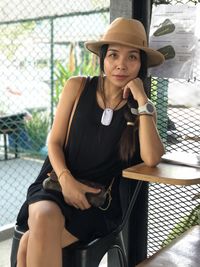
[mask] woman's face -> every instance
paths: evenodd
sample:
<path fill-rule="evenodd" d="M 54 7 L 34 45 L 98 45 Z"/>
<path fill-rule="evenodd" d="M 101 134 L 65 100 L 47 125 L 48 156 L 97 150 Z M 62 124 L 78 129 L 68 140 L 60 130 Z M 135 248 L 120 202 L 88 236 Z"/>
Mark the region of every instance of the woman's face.
<path fill-rule="evenodd" d="M 109 45 L 104 62 L 104 72 L 108 80 L 114 85 L 118 87 L 124 87 L 130 80 L 135 79 L 138 75 L 141 66 L 140 55 L 140 50 L 135 48 L 132 48 L 128 46 L 120 45 Z"/>

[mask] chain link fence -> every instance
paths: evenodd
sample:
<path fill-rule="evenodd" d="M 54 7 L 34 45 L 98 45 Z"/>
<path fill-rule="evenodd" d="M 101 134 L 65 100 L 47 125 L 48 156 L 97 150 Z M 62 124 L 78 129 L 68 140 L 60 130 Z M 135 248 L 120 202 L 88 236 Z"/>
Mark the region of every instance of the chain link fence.
<path fill-rule="evenodd" d="M 86 40 L 98 38 L 109 23 L 109 8 L 110 4 L 108 0 L 50 1 L 24 1 L 20 0 L 10 1 L 5 0 L 0 3 L 1 10 L 0 21 L 0 91 L 1 95 L 0 102 L 0 216 L 0 227 L 14 222 L 20 206 L 24 200 L 27 188 L 36 177 L 47 154 L 46 141 L 60 92 L 66 79 L 72 75 L 83 74 L 93 75 L 98 73 L 97 58 L 86 52 L 83 45 Z M 194 79 L 152 78 L 152 87 L 151 98 L 155 102 L 158 112 L 158 128 L 168 152 L 176 150 L 196 153 L 200 152 L 200 142 L 199 137 L 200 127 L 199 94 L 200 68 L 197 64 L 194 68 Z M 170 186 L 159 184 L 149 184 L 148 254 L 152 254 L 181 232 L 181 226 L 175 229 L 175 225 L 180 222 L 180 218 L 187 219 L 198 204 L 198 200 L 191 200 L 199 191 L 199 186 Z M 168 1 L 154 0 L 154 5 L 168 4 L 173 5 L 182 4 L 195 5 L 198 1 Z"/>
<path fill-rule="evenodd" d="M 47 154 L 46 142 L 59 96 L 65 82 L 68 77 L 79 74 L 89 75 L 98 74 L 97 58 L 90 53 L 86 52 L 84 48 L 84 42 L 99 37 L 109 22 L 109 10 L 110 2 L 106 0 L 54 1 L 9 1 L 5 0 L 0 3 L 1 12 L 0 17 L 0 97 L 0 199 L 0 227 L 14 222 L 20 206 L 24 200 L 27 189 L 30 184 L 36 177 Z"/>
<path fill-rule="evenodd" d="M 186 79 L 182 78 L 152 78 L 152 87 L 151 98 L 156 104 L 158 115 L 158 128 L 166 148 L 166 152 L 179 151 L 200 154 L 200 78 L 200 65 L 194 62 L 193 69 L 193 78 Z M 198 224 L 197 214 L 200 210 L 199 200 L 195 197 L 200 191 L 200 185 L 190 186 L 176 186 L 150 183 L 149 188 L 148 241 L 148 255 L 150 256 L 163 246 L 170 242 L 188 228 L 194 224 Z M 199 1 L 158 0 L 154 0 L 154 7 L 165 4 L 175 7 L 179 5 L 181 13 L 182 5 L 195 6 Z M 200 33 L 199 33 L 195 51 L 200 51 Z"/>

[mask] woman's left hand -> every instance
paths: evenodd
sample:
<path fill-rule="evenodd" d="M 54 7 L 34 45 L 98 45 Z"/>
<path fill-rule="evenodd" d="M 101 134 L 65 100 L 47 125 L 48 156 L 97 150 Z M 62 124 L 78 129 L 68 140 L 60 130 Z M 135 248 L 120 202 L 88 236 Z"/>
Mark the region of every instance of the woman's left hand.
<path fill-rule="evenodd" d="M 132 94 L 134 99 L 138 102 L 141 99 L 145 99 L 143 100 L 147 101 L 147 97 L 144 88 L 143 83 L 141 79 L 137 77 L 137 78 L 134 79 L 130 81 L 124 86 L 123 91 L 123 98 L 126 99 L 127 99 L 130 93 Z"/>

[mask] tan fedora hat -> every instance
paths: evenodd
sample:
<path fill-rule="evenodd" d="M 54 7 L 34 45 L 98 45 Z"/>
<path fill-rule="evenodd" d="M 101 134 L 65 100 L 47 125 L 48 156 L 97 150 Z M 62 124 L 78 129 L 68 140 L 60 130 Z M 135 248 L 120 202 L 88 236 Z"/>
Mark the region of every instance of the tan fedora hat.
<path fill-rule="evenodd" d="M 158 66 L 164 62 L 164 56 L 159 52 L 148 47 L 147 42 L 147 38 L 146 33 L 144 27 L 141 22 L 135 19 L 128 19 L 119 17 L 111 23 L 102 37 L 99 41 L 89 41 L 85 43 L 85 47 L 90 51 L 98 55 L 99 55 L 100 47 L 105 44 L 120 44 L 140 49 L 146 52 L 147 56 L 147 63 L 148 67 Z"/>

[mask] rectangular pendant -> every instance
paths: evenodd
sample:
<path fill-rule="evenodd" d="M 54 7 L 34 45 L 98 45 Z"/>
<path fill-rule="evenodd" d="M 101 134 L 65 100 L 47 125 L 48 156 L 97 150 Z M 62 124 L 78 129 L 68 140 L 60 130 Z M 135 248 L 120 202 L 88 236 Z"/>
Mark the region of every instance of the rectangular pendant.
<path fill-rule="evenodd" d="M 105 126 L 109 126 L 112 120 L 113 116 L 113 110 L 110 108 L 105 108 L 103 112 L 101 120 L 101 124 Z"/>

